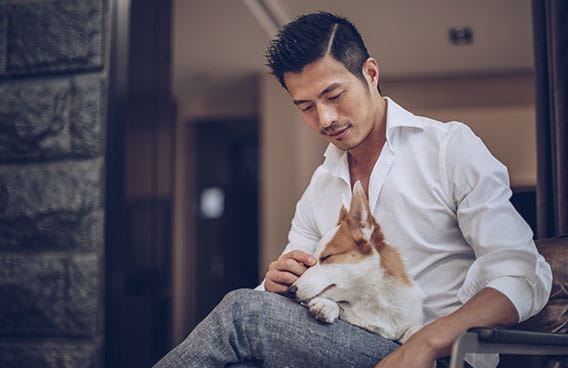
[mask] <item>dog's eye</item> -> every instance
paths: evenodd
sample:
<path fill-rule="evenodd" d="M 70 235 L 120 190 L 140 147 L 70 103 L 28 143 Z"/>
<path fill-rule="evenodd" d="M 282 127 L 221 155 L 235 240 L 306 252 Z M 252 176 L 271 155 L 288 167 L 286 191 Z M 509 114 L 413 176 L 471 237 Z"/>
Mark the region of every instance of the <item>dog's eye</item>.
<path fill-rule="evenodd" d="M 325 255 L 327 256 L 320 257 L 320 262 L 323 262 L 331 257 L 331 255 Z"/>

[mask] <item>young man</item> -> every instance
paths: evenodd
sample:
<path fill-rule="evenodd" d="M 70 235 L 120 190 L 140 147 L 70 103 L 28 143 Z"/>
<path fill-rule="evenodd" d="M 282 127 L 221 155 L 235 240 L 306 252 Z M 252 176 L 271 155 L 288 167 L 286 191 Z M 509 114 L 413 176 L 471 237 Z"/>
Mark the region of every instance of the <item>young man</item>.
<path fill-rule="evenodd" d="M 378 62 L 369 56 L 359 33 L 348 20 L 326 13 L 304 15 L 286 26 L 270 46 L 267 57 L 273 73 L 288 92 L 306 123 L 331 144 L 326 151 L 324 163 L 316 170 L 307 189 L 297 205 L 286 249 L 270 266 L 260 290 L 239 290 L 229 294 L 186 340 L 159 362 L 155 367 L 218 367 L 222 366 L 311 367 L 431 367 L 436 360 L 442 365 L 457 335 L 474 326 L 510 326 L 537 313 L 548 300 L 551 281 L 550 268 L 536 250 L 530 229 L 512 206 L 506 168 L 495 159 L 469 128 L 458 122 L 444 123 L 413 115 L 380 93 Z M 351 195 L 351 188 L 357 180 L 361 181 L 368 196 L 371 210 L 379 223 L 388 242 L 396 246 L 407 260 L 409 272 L 426 294 L 424 309 L 427 324 L 402 345 L 343 322 L 324 324 L 315 321 L 303 307 L 285 297 L 288 286 L 315 262 L 311 254 L 322 235 L 335 225 L 340 207 Z M 469 363 L 476 368 L 497 366 L 497 356 L 480 355 L 469 357 Z"/>

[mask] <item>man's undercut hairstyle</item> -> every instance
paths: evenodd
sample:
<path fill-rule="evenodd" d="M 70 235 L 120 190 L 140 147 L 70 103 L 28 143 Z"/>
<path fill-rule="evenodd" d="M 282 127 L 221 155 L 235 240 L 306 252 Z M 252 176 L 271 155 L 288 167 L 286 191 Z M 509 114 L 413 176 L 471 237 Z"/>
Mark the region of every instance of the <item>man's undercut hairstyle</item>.
<path fill-rule="evenodd" d="M 326 12 L 319 12 L 300 16 L 280 30 L 277 36 L 269 45 L 266 53 L 267 65 L 283 87 L 287 88 L 284 81 L 284 74 L 288 72 L 300 73 L 305 66 L 329 54 L 342 64 L 349 71 L 365 83 L 365 78 L 362 72 L 363 65 L 370 56 L 360 34 L 352 23 L 345 18 Z"/>

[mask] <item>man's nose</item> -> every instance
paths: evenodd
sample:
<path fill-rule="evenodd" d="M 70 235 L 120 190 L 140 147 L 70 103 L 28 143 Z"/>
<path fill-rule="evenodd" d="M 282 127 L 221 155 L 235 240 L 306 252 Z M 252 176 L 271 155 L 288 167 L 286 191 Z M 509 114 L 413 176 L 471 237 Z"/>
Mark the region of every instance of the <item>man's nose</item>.
<path fill-rule="evenodd" d="M 319 125 L 321 129 L 324 129 L 330 126 L 335 122 L 337 121 L 337 114 L 335 110 L 332 106 L 320 105 L 318 108 L 318 113 Z"/>

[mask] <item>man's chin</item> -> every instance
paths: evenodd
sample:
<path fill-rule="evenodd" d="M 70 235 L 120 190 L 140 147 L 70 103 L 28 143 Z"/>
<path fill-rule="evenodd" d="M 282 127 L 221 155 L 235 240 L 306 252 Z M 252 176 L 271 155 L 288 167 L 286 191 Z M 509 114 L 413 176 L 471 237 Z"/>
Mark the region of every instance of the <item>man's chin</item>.
<path fill-rule="evenodd" d="M 357 147 L 359 145 L 352 142 L 348 142 L 342 139 L 339 140 L 332 140 L 331 143 L 339 149 L 345 151 L 349 151 Z"/>

